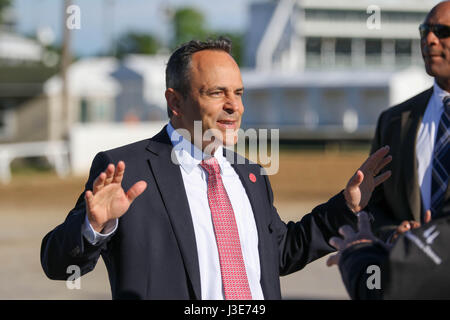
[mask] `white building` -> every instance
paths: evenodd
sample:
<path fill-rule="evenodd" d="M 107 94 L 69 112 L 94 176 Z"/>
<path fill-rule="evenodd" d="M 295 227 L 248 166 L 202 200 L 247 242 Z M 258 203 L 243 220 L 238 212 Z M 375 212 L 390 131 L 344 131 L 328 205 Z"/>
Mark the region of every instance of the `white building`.
<path fill-rule="evenodd" d="M 130 55 L 121 62 L 113 57 L 95 57 L 82 59 L 70 65 L 67 75 L 69 101 L 68 128 L 77 123 L 95 123 L 157 121 L 165 119 L 166 115 L 166 106 L 164 98 L 164 89 L 165 83 L 164 76 L 165 64 L 168 58 L 164 56 L 154 56 Z M 53 136 L 58 135 L 60 123 L 57 119 L 61 119 L 61 99 L 62 83 L 60 77 L 56 75 L 47 81 L 44 86 L 46 95 L 49 100 L 49 107 L 52 111 L 52 120 L 50 124 L 53 128 Z"/>
<path fill-rule="evenodd" d="M 41 61 L 44 53 L 44 51 L 41 44 L 34 40 L 29 39 L 14 33 L 6 31 L 0 31 L 0 61 L 3 63 L 14 64 L 26 62 L 32 62 L 36 63 Z"/>
<path fill-rule="evenodd" d="M 420 48 L 419 27 L 428 12 L 438 2 L 429 0 L 281 0 L 257 2 L 251 5 L 249 27 L 246 37 L 245 68 L 243 75 L 246 92 L 244 97 L 246 109 L 243 127 L 280 128 L 280 138 L 299 139 L 372 139 L 377 118 L 381 111 L 431 86 L 432 80 L 424 71 Z"/>
<path fill-rule="evenodd" d="M 418 26 L 424 19 L 427 13 L 438 1 L 433 0 L 306 0 L 281 0 L 277 1 L 254 2 L 251 6 L 249 28 L 246 39 L 246 66 L 261 69 L 272 69 L 288 71 L 300 71 L 312 68 L 368 68 L 372 67 L 390 69 L 421 63 L 421 59 Z"/>

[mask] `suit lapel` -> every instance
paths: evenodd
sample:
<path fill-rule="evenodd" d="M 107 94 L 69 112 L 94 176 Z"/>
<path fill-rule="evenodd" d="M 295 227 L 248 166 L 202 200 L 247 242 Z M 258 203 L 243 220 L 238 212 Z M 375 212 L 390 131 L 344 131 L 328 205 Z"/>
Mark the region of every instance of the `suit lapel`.
<path fill-rule="evenodd" d="M 272 264 L 267 260 L 274 256 L 269 252 L 272 248 L 270 241 L 267 237 L 268 222 L 266 221 L 264 212 L 267 211 L 266 200 L 261 197 L 261 192 L 258 186 L 262 181 L 255 180 L 253 183 L 250 179 L 250 175 L 253 174 L 256 179 L 263 179 L 260 175 L 260 167 L 256 165 L 239 164 L 243 162 L 236 161 L 236 153 L 234 159 L 232 160 L 227 152 L 227 158 L 238 175 L 245 189 L 251 205 L 258 233 L 258 249 L 260 261 L 261 278 L 260 282 L 264 295 L 265 299 L 270 299 L 270 285 L 271 273 L 275 272 L 268 269 Z M 248 160 L 244 160 L 248 163 Z"/>
<path fill-rule="evenodd" d="M 164 127 L 162 131 L 150 141 L 147 150 L 151 151 L 151 155 L 149 159 L 150 166 L 173 228 L 181 253 L 189 279 L 190 279 L 196 299 L 201 299 L 201 292 L 200 275 L 198 259 L 194 228 L 188 201 L 179 165 L 175 164 L 171 161 L 171 157 L 172 145 Z"/>
<path fill-rule="evenodd" d="M 403 148 L 402 153 L 406 162 L 402 165 L 406 188 L 405 190 L 409 206 L 415 220 L 417 221 L 421 221 L 422 205 L 420 188 L 418 182 L 418 178 L 416 154 L 416 140 L 419 127 L 429 100 L 433 91 L 432 88 L 418 97 L 414 102 L 414 106 L 407 111 L 403 112 L 401 116 L 401 139 Z"/>

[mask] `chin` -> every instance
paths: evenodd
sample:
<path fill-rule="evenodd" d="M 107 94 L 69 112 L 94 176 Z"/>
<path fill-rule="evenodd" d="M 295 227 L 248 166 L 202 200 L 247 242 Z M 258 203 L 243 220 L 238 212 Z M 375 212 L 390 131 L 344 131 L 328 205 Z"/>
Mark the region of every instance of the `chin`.
<path fill-rule="evenodd" d="M 230 134 L 226 135 L 225 132 L 222 132 L 222 134 L 220 138 L 219 138 L 224 146 L 232 146 L 236 144 L 238 139 L 237 134 Z"/>
<path fill-rule="evenodd" d="M 433 77 L 438 78 L 448 78 L 450 73 L 449 67 L 441 64 L 432 63 L 434 64 L 429 64 L 425 66 L 425 67 L 427 74 Z M 449 72 L 443 72 L 446 71 L 449 70 Z"/>

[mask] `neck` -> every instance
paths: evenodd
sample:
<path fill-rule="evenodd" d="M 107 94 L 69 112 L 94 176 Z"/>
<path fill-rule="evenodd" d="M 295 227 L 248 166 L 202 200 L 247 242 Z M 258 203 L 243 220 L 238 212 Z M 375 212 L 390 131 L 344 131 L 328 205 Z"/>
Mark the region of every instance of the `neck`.
<path fill-rule="evenodd" d="M 195 134 L 197 133 L 196 130 L 191 130 L 180 125 L 175 121 L 171 120 L 171 124 L 178 134 L 182 135 L 184 139 L 188 141 L 204 153 L 208 155 L 213 156 L 217 150 L 222 144 L 217 138 L 213 137 L 209 140 L 203 140 L 204 136 L 196 137 Z M 201 131 L 201 129 L 197 131 Z"/>
<path fill-rule="evenodd" d="M 448 92 L 450 92 L 450 78 L 436 78 L 436 81 L 440 88 Z"/>

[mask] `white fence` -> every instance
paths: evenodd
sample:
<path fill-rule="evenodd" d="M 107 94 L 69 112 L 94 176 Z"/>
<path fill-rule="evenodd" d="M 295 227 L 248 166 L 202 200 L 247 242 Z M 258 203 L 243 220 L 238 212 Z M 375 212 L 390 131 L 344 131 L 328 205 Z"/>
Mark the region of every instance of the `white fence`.
<path fill-rule="evenodd" d="M 134 124 L 119 123 L 97 124 L 77 124 L 71 128 L 70 137 L 70 152 L 72 173 L 76 175 L 83 175 L 87 174 L 91 165 L 93 159 L 97 153 L 103 151 L 141 140 L 150 138 L 159 132 L 167 122 L 142 122 Z"/>
<path fill-rule="evenodd" d="M 10 182 L 11 178 L 11 174 L 10 165 L 13 160 L 17 158 L 38 157 L 42 156 L 47 158 L 50 164 L 54 166 L 58 175 L 62 177 L 66 176 L 69 172 L 68 146 L 66 142 L 60 141 L 43 141 L 39 142 L 17 143 L 0 145 L 0 181 L 5 184 Z"/>
<path fill-rule="evenodd" d="M 167 122 L 149 122 L 134 124 L 115 123 L 113 124 L 78 124 L 72 127 L 71 129 L 69 142 L 59 141 L 47 141 L 4 144 L 0 145 L 0 182 L 7 185 L 11 180 L 11 173 L 10 164 L 15 158 L 45 157 L 54 168 L 57 173 L 60 177 L 64 177 L 71 173 L 77 175 L 86 175 L 89 171 L 90 166 L 93 159 L 97 153 L 103 151 L 131 143 L 137 141 L 150 138 L 159 132 Z"/>

